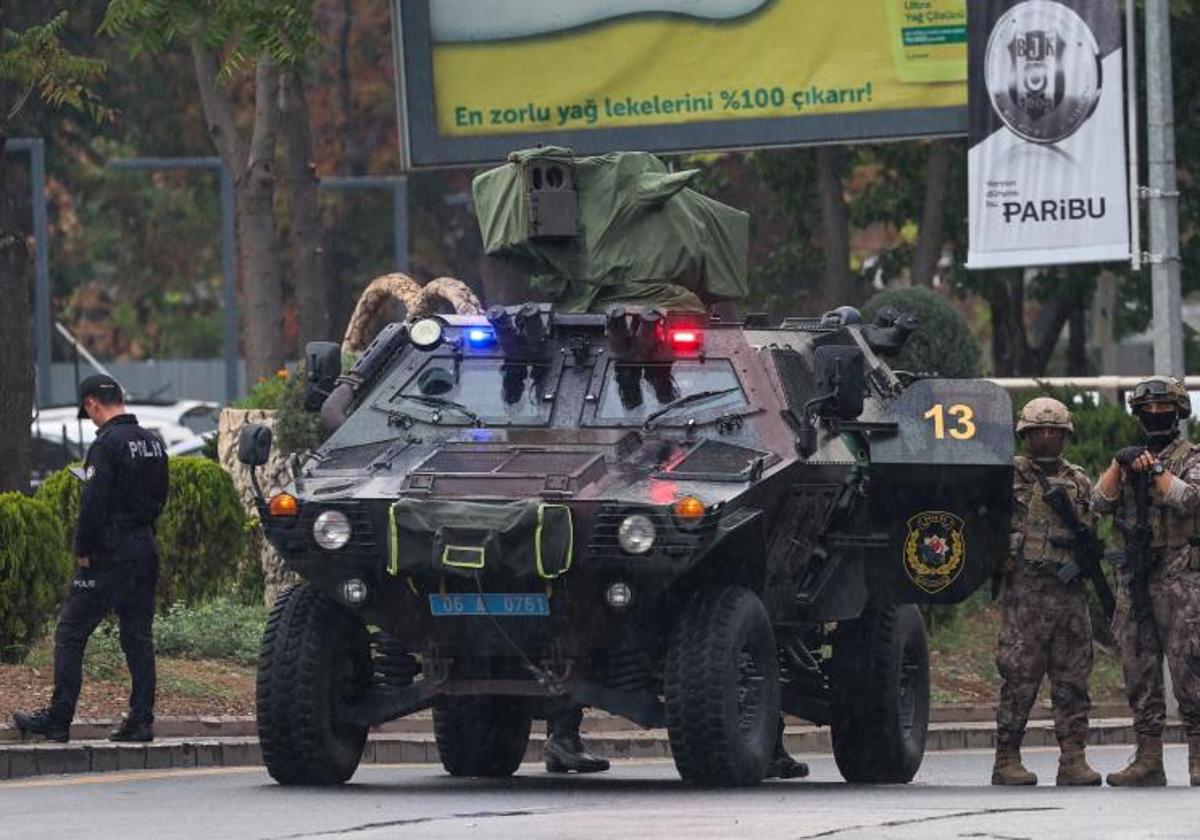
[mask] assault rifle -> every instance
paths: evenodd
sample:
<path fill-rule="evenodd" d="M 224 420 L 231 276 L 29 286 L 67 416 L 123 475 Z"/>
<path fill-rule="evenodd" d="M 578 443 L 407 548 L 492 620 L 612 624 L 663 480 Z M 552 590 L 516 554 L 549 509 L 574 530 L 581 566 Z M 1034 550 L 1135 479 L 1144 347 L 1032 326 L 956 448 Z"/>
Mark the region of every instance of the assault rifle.
<path fill-rule="evenodd" d="M 1148 584 L 1153 557 L 1150 549 L 1152 538 L 1152 528 L 1150 524 L 1149 474 L 1145 472 L 1131 472 L 1129 476 L 1134 493 L 1135 511 L 1133 523 L 1117 521 L 1117 525 L 1123 534 L 1125 545 L 1125 561 L 1132 571 L 1131 590 L 1131 599 L 1134 616 L 1139 620 L 1147 620 L 1152 613 Z M 1128 468 L 1145 449 L 1141 447 L 1128 447 L 1117 453 L 1116 460 L 1122 466 Z"/>
<path fill-rule="evenodd" d="M 1092 584 L 1101 603 L 1106 619 L 1111 620 L 1115 609 L 1115 598 L 1101 565 L 1105 552 L 1103 544 L 1094 531 L 1082 522 L 1064 487 L 1060 485 L 1043 491 L 1043 499 L 1062 521 L 1071 535 L 1065 546 L 1071 550 L 1072 559 L 1060 566 L 1056 574 L 1063 583 L 1071 583 L 1084 574 Z"/>

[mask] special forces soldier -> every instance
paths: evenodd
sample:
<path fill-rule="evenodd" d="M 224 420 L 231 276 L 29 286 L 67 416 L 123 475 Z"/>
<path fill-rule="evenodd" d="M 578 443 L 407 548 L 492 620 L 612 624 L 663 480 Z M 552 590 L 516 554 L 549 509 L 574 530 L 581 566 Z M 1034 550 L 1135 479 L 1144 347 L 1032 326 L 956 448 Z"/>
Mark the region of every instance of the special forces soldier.
<path fill-rule="evenodd" d="M 110 376 L 98 375 L 86 378 L 80 385 L 79 418 L 89 417 L 100 429 L 87 454 L 79 513 L 74 538 L 77 570 L 56 631 L 53 697 L 49 707 L 38 711 L 14 713 L 14 722 L 21 731 L 41 735 L 56 741 L 67 741 L 81 687 L 83 654 L 88 638 L 108 612 L 115 612 L 119 621 L 119 638 L 132 678 L 129 715 L 110 737 L 117 741 L 151 741 L 156 679 L 152 629 L 158 561 L 153 528 L 166 500 L 168 482 L 166 453 L 161 441 L 140 427 L 135 416 L 126 412 L 121 388 Z"/>
<path fill-rule="evenodd" d="M 1067 583 L 1063 571 L 1072 561 L 1072 530 L 1046 498 L 1062 487 L 1078 525 L 1091 526 L 1092 484 L 1081 469 L 1060 457 L 1068 435 L 1074 431 L 1069 412 L 1061 402 L 1045 397 L 1031 400 L 1021 411 L 1015 430 L 1027 454 L 1015 458 L 1012 551 L 1006 570 L 997 658 L 1002 683 L 997 713 L 997 748 L 992 779 L 993 785 L 1035 785 L 1038 777 L 1023 766 L 1019 752 L 1029 715 L 1044 674 L 1049 674 L 1056 732 L 1061 751 L 1057 780 L 1058 785 L 1099 785 L 1102 777 L 1086 763 L 1085 750 L 1090 702 L 1087 683 L 1094 662 L 1087 593 L 1078 574 Z"/>
<path fill-rule="evenodd" d="M 1191 786 L 1200 785 L 1200 527 L 1200 449 L 1179 433 L 1179 423 L 1191 415 L 1190 396 L 1178 380 L 1156 375 L 1137 384 L 1128 401 L 1144 432 L 1144 445 L 1120 450 L 1097 484 L 1093 504 L 1098 513 L 1114 512 L 1125 542 L 1125 561 L 1117 570 L 1119 593 L 1113 631 L 1121 648 L 1127 696 L 1134 713 L 1137 751 L 1129 766 L 1106 777 L 1111 786 L 1160 786 L 1166 783 L 1162 757 L 1162 736 L 1165 714 L 1162 668 L 1164 655 L 1169 666 L 1189 744 L 1189 771 Z"/>

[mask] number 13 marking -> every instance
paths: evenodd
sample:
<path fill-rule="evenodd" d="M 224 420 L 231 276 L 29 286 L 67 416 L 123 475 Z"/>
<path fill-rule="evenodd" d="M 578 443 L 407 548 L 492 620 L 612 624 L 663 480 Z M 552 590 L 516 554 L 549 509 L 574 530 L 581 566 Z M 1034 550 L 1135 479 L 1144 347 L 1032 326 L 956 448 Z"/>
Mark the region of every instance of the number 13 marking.
<path fill-rule="evenodd" d="M 936 404 L 922 416 L 933 421 L 935 439 L 942 440 L 946 437 L 945 413 L 957 419 L 956 425 L 948 430 L 950 437 L 956 440 L 968 440 L 974 437 L 978 431 L 974 421 L 974 411 L 970 406 L 963 404 L 955 404 L 946 409 L 940 404 Z"/>

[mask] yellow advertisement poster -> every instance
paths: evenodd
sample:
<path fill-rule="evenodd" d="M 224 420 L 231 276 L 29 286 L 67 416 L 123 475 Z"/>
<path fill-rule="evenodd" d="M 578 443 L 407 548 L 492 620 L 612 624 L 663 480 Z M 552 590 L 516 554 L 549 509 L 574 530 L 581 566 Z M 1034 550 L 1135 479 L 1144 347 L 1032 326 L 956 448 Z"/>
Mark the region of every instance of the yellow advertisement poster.
<path fill-rule="evenodd" d="M 437 135 L 449 139 L 502 135 L 788 118 L 966 107 L 966 0 L 554 0 L 428 0 L 433 109 Z"/>

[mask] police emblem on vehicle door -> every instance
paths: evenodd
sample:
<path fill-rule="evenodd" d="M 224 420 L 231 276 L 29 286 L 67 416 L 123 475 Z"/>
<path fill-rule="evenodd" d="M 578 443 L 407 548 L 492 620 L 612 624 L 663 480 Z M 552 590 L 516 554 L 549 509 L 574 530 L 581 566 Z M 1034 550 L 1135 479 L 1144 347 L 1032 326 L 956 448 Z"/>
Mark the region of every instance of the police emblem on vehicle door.
<path fill-rule="evenodd" d="M 1043 144 L 1057 143 L 1073 134 L 1093 113 L 1099 100 L 1102 78 L 1098 44 L 1088 24 L 1072 9 L 1051 0 L 1028 0 L 1015 6 L 997 22 L 989 38 L 985 59 L 985 83 L 994 110 L 1009 129 L 1025 140 Z"/>
<path fill-rule="evenodd" d="M 936 593 L 949 587 L 959 576 L 964 568 L 966 551 L 963 520 L 952 513 L 941 511 L 927 511 L 912 517 L 907 521 L 908 531 L 904 546 L 903 557 L 906 573 L 917 587 L 928 593 Z"/>

